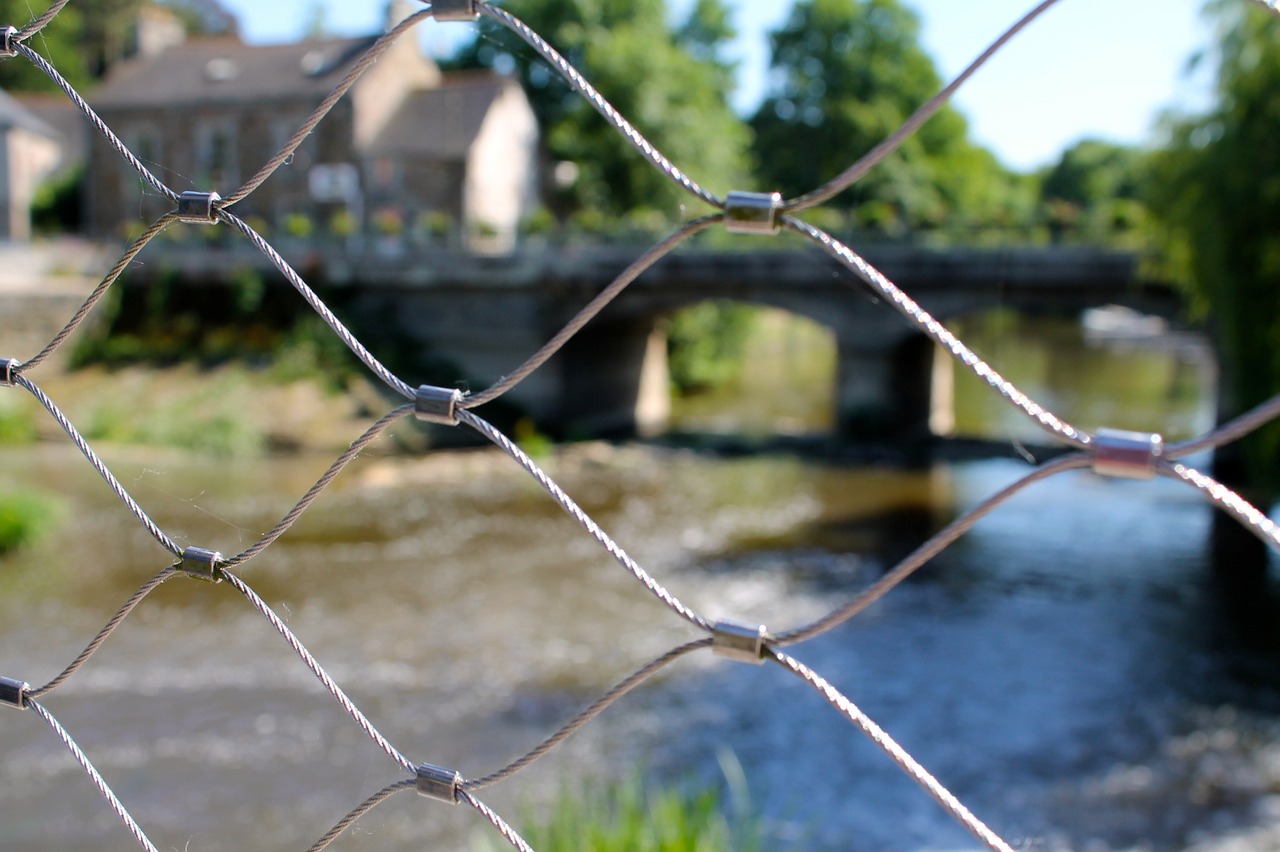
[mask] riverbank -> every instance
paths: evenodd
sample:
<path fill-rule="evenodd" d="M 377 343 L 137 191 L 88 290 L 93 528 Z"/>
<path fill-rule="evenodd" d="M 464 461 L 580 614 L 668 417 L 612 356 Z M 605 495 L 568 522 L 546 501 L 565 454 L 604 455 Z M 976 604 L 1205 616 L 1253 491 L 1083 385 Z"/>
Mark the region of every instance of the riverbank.
<path fill-rule="evenodd" d="M 222 457 L 259 455 L 265 452 L 341 452 L 377 418 L 398 404 L 367 381 L 358 377 L 339 390 L 317 379 L 279 380 L 267 369 L 233 363 L 211 368 L 183 365 L 168 367 L 137 366 L 114 369 L 95 367 L 45 374 L 37 372 L 31 377 L 65 413 L 86 439 L 111 443 L 175 448 Z M 12 432 L 50 440 L 65 439 L 60 426 L 32 399 L 5 398 L 0 405 L 0 416 Z M 412 434 L 401 431 L 399 441 L 412 443 Z"/>

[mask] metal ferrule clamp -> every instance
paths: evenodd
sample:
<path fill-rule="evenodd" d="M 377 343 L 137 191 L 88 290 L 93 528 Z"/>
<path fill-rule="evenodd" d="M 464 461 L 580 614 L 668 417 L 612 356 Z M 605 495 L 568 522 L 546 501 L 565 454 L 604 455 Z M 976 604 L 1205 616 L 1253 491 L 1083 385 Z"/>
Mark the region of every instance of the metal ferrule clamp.
<path fill-rule="evenodd" d="M 720 620 L 715 623 L 712 632 L 712 649 L 714 653 L 727 658 L 758 665 L 763 663 L 766 658 L 768 633 L 764 625 L 753 626 L 730 620 Z"/>
<path fill-rule="evenodd" d="M 182 193 L 178 201 L 177 214 L 181 222 L 191 224 L 214 224 L 218 221 L 216 203 L 221 200 L 221 196 L 216 192 L 187 191 Z"/>
<path fill-rule="evenodd" d="M 421 796 L 457 805 L 459 791 L 463 780 L 461 773 L 425 763 L 417 767 L 416 789 Z"/>
<path fill-rule="evenodd" d="M 13 358 L 0 358 L 0 384 L 7 386 L 13 386 L 15 383 L 15 378 L 14 369 L 22 363 Z"/>
<path fill-rule="evenodd" d="M 777 192 L 764 193 L 734 191 L 727 194 L 724 211 L 725 228 L 732 233 L 776 235 L 779 230 L 777 216 L 783 202 L 781 194 Z"/>
<path fill-rule="evenodd" d="M 209 582 L 218 583 L 222 582 L 220 565 L 225 561 L 223 555 L 219 552 L 197 547 L 188 547 L 183 551 L 181 559 L 174 567 L 178 570 L 194 578 Z"/>
<path fill-rule="evenodd" d="M 12 57 L 17 55 L 18 39 L 19 30 L 12 26 L 7 26 L 0 30 L 3 36 L 3 40 L 0 44 L 0 57 Z"/>
<path fill-rule="evenodd" d="M 432 0 L 430 7 L 436 21 L 476 21 L 479 16 L 476 0 Z"/>
<path fill-rule="evenodd" d="M 1149 479 L 1155 476 L 1157 461 L 1163 456 L 1163 437 L 1158 434 L 1100 428 L 1094 435 L 1091 444 L 1093 471 L 1099 475 L 1116 478 Z"/>
<path fill-rule="evenodd" d="M 25 710 L 27 700 L 26 695 L 30 688 L 28 683 L 0 676 L 0 705 L 6 705 Z"/>
<path fill-rule="evenodd" d="M 462 391 L 457 389 L 449 389 L 426 385 L 421 385 L 415 393 L 415 416 L 418 420 L 453 426 L 458 424 L 457 408 L 464 398 Z"/>

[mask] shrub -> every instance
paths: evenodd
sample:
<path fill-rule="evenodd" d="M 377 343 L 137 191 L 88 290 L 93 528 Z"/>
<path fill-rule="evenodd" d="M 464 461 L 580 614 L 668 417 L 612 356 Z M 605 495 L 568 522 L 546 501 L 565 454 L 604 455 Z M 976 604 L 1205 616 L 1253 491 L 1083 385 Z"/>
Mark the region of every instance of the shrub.
<path fill-rule="evenodd" d="M 30 544 L 47 534 L 55 527 L 63 508 L 55 498 L 36 492 L 0 495 L 0 554 Z"/>

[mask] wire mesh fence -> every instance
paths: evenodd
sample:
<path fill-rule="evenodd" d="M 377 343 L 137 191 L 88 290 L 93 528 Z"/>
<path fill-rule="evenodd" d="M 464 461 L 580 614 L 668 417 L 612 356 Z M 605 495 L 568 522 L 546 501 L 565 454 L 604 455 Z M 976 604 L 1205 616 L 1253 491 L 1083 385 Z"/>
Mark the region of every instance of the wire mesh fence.
<path fill-rule="evenodd" d="M 178 191 L 157 178 L 46 59 L 27 44 L 46 27 L 58 26 L 58 14 L 71 0 L 61 0 L 23 28 L 8 27 L 0 50 L 9 62 L 32 62 L 60 86 L 90 124 L 145 183 L 173 206 L 128 247 L 49 344 L 29 358 L 0 358 L 3 385 L 30 394 L 54 420 L 127 511 L 159 548 L 156 570 L 55 677 L 36 687 L 25 681 L 26 672 L 7 672 L 0 679 L 0 702 L 42 721 L 65 746 L 126 830 L 144 850 L 157 848 L 106 778 L 50 709 L 57 691 L 92 666 L 99 651 L 160 585 L 179 578 L 232 587 L 283 641 L 354 725 L 385 757 L 385 786 L 318 834 L 311 850 L 324 850 L 367 812 L 410 790 L 427 800 L 423 808 L 465 804 L 514 848 L 530 848 L 506 820 L 480 798 L 486 790 L 514 778 L 677 661 L 692 655 L 712 654 L 738 664 L 774 666 L 779 677 L 794 676 L 868 739 L 983 846 L 999 851 L 1013 848 L 862 710 L 843 690 L 796 657 L 804 644 L 857 617 L 1015 495 L 1035 483 L 1072 470 L 1090 471 L 1100 477 L 1142 479 L 1162 477 L 1186 484 L 1272 546 L 1280 545 L 1280 532 L 1263 511 L 1184 461 L 1188 456 L 1228 444 L 1280 416 L 1280 397 L 1210 434 L 1173 444 L 1158 435 L 1103 429 L 1090 433 L 1070 424 L 1023 393 L 850 246 L 806 222 L 801 215 L 855 183 L 933 115 L 980 66 L 1056 0 L 1041 3 L 1014 24 L 967 68 L 887 139 L 826 184 L 794 199 L 767 192 L 731 191 L 721 196 L 697 184 L 659 151 L 557 49 L 509 12 L 481 0 L 434 0 L 378 39 L 316 110 L 242 187 Z M 908 322 L 1069 451 L 994 493 L 933 536 L 846 602 L 806 624 L 766 625 L 710 617 L 673 594 L 660 578 L 644 567 L 515 442 L 478 413 L 536 372 L 647 269 L 698 233 L 716 227 L 766 240 L 784 230 L 800 235 L 843 265 L 853 286 L 870 286 L 885 304 L 885 322 Z M 470 26 L 482 16 L 508 29 L 528 44 L 656 169 L 711 211 L 688 221 L 643 253 L 545 344 L 493 385 L 475 393 L 414 383 L 390 371 L 345 325 L 280 253 L 234 210 L 236 205 L 269 181 L 348 91 L 391 45 L 428 19 Z M 640 587 L 635 592 L 652 596 L 693 636 L 640 667 L 507 765 L 471 778 L 388 739 L 287 623 L 241 575 L 239 569 L 279 541 L 366 447 L 397 421 L 412 420 L 475 431 L 510 458 Z M 369 372 L 405 401 L 368 426 L 267 533 L 239 552 L 225 555 L 214 546 L 185 546 L 157 524 L 37 381 L 38 368 L 71 338 L 132 262 L 145 257 L 149 244 L 167 228 L 228 228 L 260 251 Z M 30 724 L 12 715 L 5 725 Z"/>

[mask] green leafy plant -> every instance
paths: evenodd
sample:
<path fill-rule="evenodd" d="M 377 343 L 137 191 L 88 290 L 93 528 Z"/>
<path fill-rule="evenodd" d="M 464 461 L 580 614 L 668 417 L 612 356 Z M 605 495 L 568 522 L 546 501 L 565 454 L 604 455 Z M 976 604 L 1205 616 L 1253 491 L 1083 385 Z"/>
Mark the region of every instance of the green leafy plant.
<path fill-rule="evenodd" d="M 37 435 L 35 420 L 30 409 L 7 399 L 0 401 L 0 444 L 26 443 L 35 439 Z"/>
<path fill-rule="evenodd" d="M 342 238 L 349 238 L 357 232 L 359 224 L 353 213 L 348 209 L 344 207 L 333 213 L 328 222 L 328 230 L 331 235 Z"/>
<path fill-rule="evenodd" d="M 669 370 L 673 386 L 677 393 L 685 395 L 708 391 L 728 384 L 737 378 L 741 369 L 743 348 L 753 326 L 757 312 L 753 307 L 737 303 L 709 301 L 697 304 L 678 312 L 672 316 L 668 329 Z"/>
<path fill-rule="evenodd" d="M 298 213 L 291 213 L 284 216 L 281 224 L 283 232 L 290 237 L 301 240 L 310 239 L 314 233 L 314 223 L 308 216 Z"/>
<path fill-rule="evenodd" d="M 545 814 L 528 808 L 523 815 L 521 834 L 539 852 L 697 852 L 753 852 L 763 847 L 760 822 L 747 814 L 748 801 L 740 766 L 731 755 L 722 755 L 721 761 L 728 783 L 728 795 L 718 786 L 695 786 L 684 784 L 663 789 L 646 782 L 638 770 L 620 781 L 584 783 L 581 787 L 562 790 Z M 477 848 L 489 849 L 487 836 Z"/>
<path fill-rule="evenodd" d="M 62 504 L 52 497 L 38 492 L 0 494 L 0 554 L 31 544 L 50 532 L 56 526 L 63 509 Z"/>

